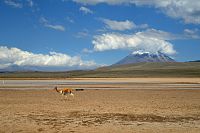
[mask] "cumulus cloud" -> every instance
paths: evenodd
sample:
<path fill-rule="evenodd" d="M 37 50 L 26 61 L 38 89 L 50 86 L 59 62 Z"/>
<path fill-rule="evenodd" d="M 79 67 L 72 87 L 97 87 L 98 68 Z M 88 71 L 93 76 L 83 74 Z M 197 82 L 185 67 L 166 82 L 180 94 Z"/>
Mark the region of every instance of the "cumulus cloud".
<path fill-rule="evenodd" d="M 137 29 L 141 28 L 139 29 L 147 28 L 148 26 L 147 24 L 137 25 L 133 22 L 128 20 L 123 21 L 119 21 L 107 19 L 99 19 L 103 21 L 102 22 L 106 24 L 106 28 L 113 30 L 123 31 L 126 30 Z"/>
<path fill-rule="evenodd" d="M 187 23 L 200 24 L 200 1 L 198 0 L 159 0 L 73 0 L 73 1 L 84 4 L 88 4 L 93 5 L 101 3 L 106 3 L 111 5 L 128 4 L 134 4 L 138 6 L 143 6 L 147 5 L 148 6 L 152 6 L 159 9 L 165 14 L 173 18 L 178 18 L 183 19 L 185 23 Z"/>
<path fill-rule="evenodd" d="M 138 32 L 134 34 L 125 34 L 109 33 L 96 36 L 95 36 L 93 41 L 92 42 L 94 46 L 94 50 L 97 51 L 113 50 L 120 49 L 130 49 L 134 51 L 142 50 L 145 51 L 153 53 L 160 52 L 170 55 L 171 54 L 175 54 L 176 52 L 173 47 L 173 45 L 169 42 L 166 40 L 171 40 L 172 38 L 170 36 L 166 35 L 167 33 L 159 31 L 154 30 L 152 29 L 153 30 L 148 30 L 143 32 Z M 153 34 L 151 34 L 151 31 L 152 31 Z M 163 33 L 163 37 L 162 35 Z"/>
<path fill-rule="evenodd" d="M 165 14 L 173 18 L 179 18 L 183 19 L 185 23 L 189 23 L 200 24 L 200 1 L 198 0 L 193 0 L 191 3 L 191 0 L 168 0 L 162 1 L 158 0 L 148 1 L 149 2 L 136 0 L 135 1 L 134 3 L 137 5 L 151 5 L 162 10 Z"/>
<path fill-rule="evenodd" d="M 82 7 L 81 6 L 79 10 L 85 14 L 93 14 L 93 11 L 88 8 L 87 8 L 83 6 Z"/>
<path fill-rule="evenodd" d="M 10 6 L 17 8 L 22 8 L 23 6 L 23 4 L 13 0 L 5 0 L 4 3 Z"/>
<path fill-rule="evenodd" d="M 48 20 L 46 18 L 42 17 L 41 16 L 40 21 L 45 27 L 49 28 L 60 31 L 65 31 L 65 27 L 61 25 L 56 25 L 50 24 Z"/>
<path fill-rule="evenodd" d="M 173 40 L 182 39 L 185 37 L 183 36 L 178 34 L 174 34 L 160 30 L 154 29 L 146 29 L 145 31 L 137 33 L 138 34 L 140 34 L 147 37 L 153 38 L 157 38 L 161 40 Z"/>
<path fill-rule="evenodd" d="M 9 48 L 5 46 L 0 46 L 0 68 L 2 68 L 14 65 L 23 66 L 30 66 L 49 67 L 81 67 L 85 68 L 88 67 L 88 68 L 92 67 L 96 67 L 98 65 L 93 61 L 83 61 L 80 57 L 76 56 L 73 56 L 73 57 L 66 54 L 54 52 L 50 52 L 49 54 L 36 54 L 31 52 L 20 50 L 22 49 L 14 48 Z"/>

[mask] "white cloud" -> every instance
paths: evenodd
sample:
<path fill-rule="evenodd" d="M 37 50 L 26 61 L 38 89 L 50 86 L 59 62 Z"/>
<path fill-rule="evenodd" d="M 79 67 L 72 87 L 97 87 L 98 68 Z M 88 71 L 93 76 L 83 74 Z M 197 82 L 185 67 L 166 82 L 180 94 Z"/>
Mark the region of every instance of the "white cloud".
<path fill-rule="evenodd" d="M 139 34 L 140 34 L 147 37 L 153 38 L 157 38 L 161 40 L 170 40 L 183 39 L 184 37 L 184 36 L 176 34 L 174 34 L 160 30 L 152 29 L 148 29 L 142 32 L 139 32 Z"/>
<path fill-rule="evenodd" d="M 185 38 L 187 38 L 192 39 L 190 38 L 195 39 L 200 39 L 200 30 L 198 29 L 184 29 L 184 34 Z"/>
<path fill-rule="evenodd" d="M 192 39 L 199 39 L 200 37 L 199 35 L 200 31 L 200 30 L 196 29 L 184 29 L 184 32 L 180 34 L 175 34 L 167 32 L 160 30 L 152 29 L 148 29 L 142 32 L 139 33 L 145 36 L 152 37 L 153 37 L 163 40 L 177 40 Z"/>
<path fill-rule="evenodd" d="M 34 2 L 31 0 L 27 0 L 29 6 L 32 7 L 34 6 Z"/>
<path fill-rule="evenodd" d="M 200 1 L 198 0 L 159 0 L 73 0 L 73 1 L 84 4 L 89 4 L 93 5 L 101 3 L 106 3 L 111 5 L 124 4 L 134 4 L 138 6 L 143 6 L 147 5 L 148 6 L 152 6 L 159 9 L 163 11 L 163 13 L 173 18 L 178 18 L 183 19 L 185 23 L 187 23 L 200 24 Z"/>
<path fill-rule="evenodd" d="M 44 26 L 52 29 L 61 31 L 65 31 L 65 27 L 61 25 L 54 25 L 48 24 L 44 24 Z"/>
<path fill-rule="evenodd" d="M 74 20 L 70 17 L 66 17 L 66 20 L 71 23 L 74 23 Z"/>
<path fill-rule="evenodd" d="M 15 1 L 16 0 L 5 0 L 4 3 L 10 6 L 17 8 L 22 8 L 23 6 L 23 4 Z"/>
<path fill-rule="evenodd" d="M 82 8 L 81 6 L 79 10 L 85 14 L 93 14 L 93 11 L 88 8 L 82 6 Z"/>
<path fill-rule="evenodd" d="M 89 31 L 87 29 L 83 29 L 83 30 L 79 32 L 74 36 L 77 38 L 84 38 L 89 36 Z"/>
<path fill-rule="evenodd" d="M 184 33 L 189 34 L 195 34 L 197 32 L 194 30 L 188 29 L 184 29 Z"/>
<path fill-rule="evenodd" d="M 48 20 L 46 18 L 42 17 L 40 19 L 41 24 L 42 23 L 48 23 Z"/>
<path fill-rule="evenodd" d="M 147 30 L 143 32 L 139 32 L 130 35 L 126 34 L 109 33 L 96 36 L 95 36 L 93 41 L 92 42 L 94 45 L 94 50 L 97 51 L 113 50 L 120 49 L 130 49 L 134 51 L 142 50 L 145 51 L 149 52 L 154 53 L 159 51 L 166 54 L 174 54 L 177 52 L 173 49 L 173 45 L 169 42 L 167 40 L 173 39 L 169 36 L 165 34 L 167 33 L 155 30 Z"/>
<path fill-rule="evenodd" d="M 101 3 L 106 3 L 112 5 L 121 4 L 126 3 L 130 3 L 128 2 L 132 0 L 73 0 L 74 2 L 81 3 L 85 5 L 90 4 L 91 5 L 95 5 Z"/>
<path fill-rule="evenodd" d="M 136 0 L 135 1 L 134 3 L 138 5 L 150 5 L 160 9 L 167 15 L 173 18 L 179 18 L 183 19 L 185 23 L 189 23 L 200 24 L 200 1 L 198 0 L 192 0 L 194 1 L 188 0 L 167 0 L 163 1 L 157 0 L 148 1 L 148 2 Z"/>
<path fill-rule="evenodd" d="M 126 30 L 136 29 L 140 29 L 147 28 L 148 26 L 147 24 L 137 25 L 133 22 L 128 20 L 123 21 L 119 21 L 107 19 L 99 19 L 103 21 L 102 22 L 106 24 L 106 28 L 113 30 L 123 31 Z"/>
<path fill-rule="evenodd" d="M 45 27 L 50 28 L 55 30 L 64 31 L 65 31 L 65 27 L 61 25 L 56 25 L 50 24 L 48 20 L 43 17 L 42 18 L 41 16 L 40 21 Z"/>
<path fill-rule="evenodd" d="M 81 51 L 84 53 L 93 53 L 95 51 L 85 48 Z"/>
<path fill-rule="evenodd" d="M 80 57 L 76 56 L 73 56 L 73 57 L 66 54 L 54 52 L 50 52 L 49 54 L 35 54 L 31 52 L 20 50 L 22 49 L 14 48 L 9 48 L 5 46 L 0 46 L 0 68 L 2 68 L 7 67 L 12 65 L 25 66 L 31 66 L 50 67 L 80 67 L 87 68 L 85 67 L 92 68 L 90 67 L 95 67 L 98 65 L 93 61 L 83 61 Z"/>
<path fill-rule="evenodd" d="M 28 6 L 32 8 L 36 5 L 34 4 L 33 0 L 4 0 L 4 3 L 10 6 L 17 8 L 22 8 Z"/>
<path fill-rule="evenodd" d="M 150 26 L 147 24 L 140 24 L 142 25 L 137 25 L 137 28 L 142 29 L 148 28 Z"/>
<path fill-rule="evenodd" d="M 118 21 L 106 19 L 102 19 L 102 20 L 106 25 L 106 27 L 112 30 L 120 30 L 118 31 L 130 30 L 134 28 L 135 27 L 137 26 L 132 22 L 128 20 L 124 21 Z"/>

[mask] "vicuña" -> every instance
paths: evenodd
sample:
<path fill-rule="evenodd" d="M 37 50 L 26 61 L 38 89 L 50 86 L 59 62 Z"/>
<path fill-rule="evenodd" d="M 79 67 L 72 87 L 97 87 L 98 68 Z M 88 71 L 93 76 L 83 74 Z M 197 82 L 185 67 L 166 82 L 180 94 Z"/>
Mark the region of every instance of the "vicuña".
<path fill-rule="evenodd" d="M 69 94 L 69 95 L 74 97 L 74 94 L 72 93 L 72 89 L 68 88 L 66 88 L 58 90 L 57 86 L 53 89 L 57 90 L 55 91 L 63 95 L 65 95 Z"/>

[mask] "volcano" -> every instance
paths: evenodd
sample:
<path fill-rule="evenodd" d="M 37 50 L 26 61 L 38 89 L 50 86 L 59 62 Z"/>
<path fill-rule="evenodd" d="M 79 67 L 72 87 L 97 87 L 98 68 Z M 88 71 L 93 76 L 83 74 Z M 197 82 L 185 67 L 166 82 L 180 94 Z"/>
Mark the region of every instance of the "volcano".
<path fill-rule="evenodd" d="M 153 53 L 140 51 L 135 51 L 137 52 L 134 52 L 122 59 L 116 63 L 112 65 L 120 65 L 131 64 L 135 63 L 148 62 L 174 62 L 176 61 L 165 54 L 160 52 Z"/>

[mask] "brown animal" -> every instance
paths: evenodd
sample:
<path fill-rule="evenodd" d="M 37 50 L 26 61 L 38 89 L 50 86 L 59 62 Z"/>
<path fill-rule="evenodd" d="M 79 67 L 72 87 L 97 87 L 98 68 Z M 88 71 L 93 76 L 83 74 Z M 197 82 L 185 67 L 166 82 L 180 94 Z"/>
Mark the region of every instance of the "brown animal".
<path fill-rule="evenodd" d="M 70 94 L 68 95 L 74 96 L 73 92 L 72 94 L 72 89 L 68 88 L 63 88 L 65 89 L 58 90 L 57 86 L 53 89 L 57 90 L 55 91 L 63 95 L 65 95 Z"/>

